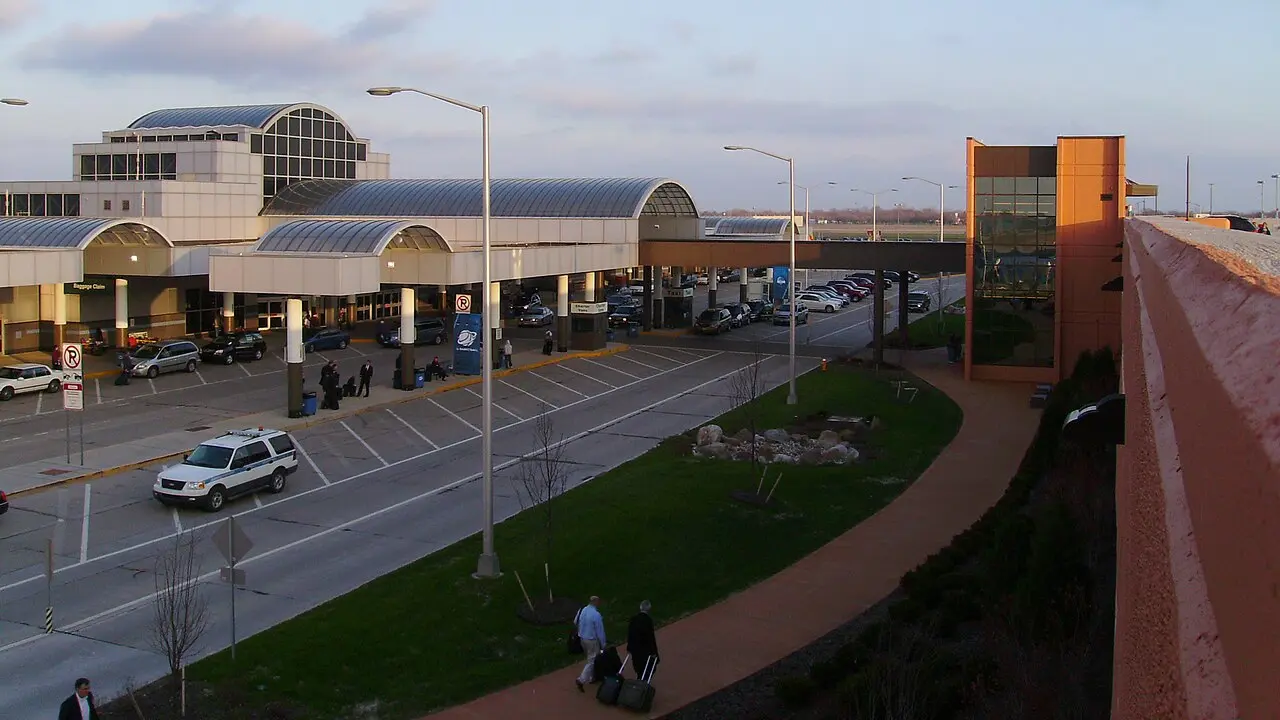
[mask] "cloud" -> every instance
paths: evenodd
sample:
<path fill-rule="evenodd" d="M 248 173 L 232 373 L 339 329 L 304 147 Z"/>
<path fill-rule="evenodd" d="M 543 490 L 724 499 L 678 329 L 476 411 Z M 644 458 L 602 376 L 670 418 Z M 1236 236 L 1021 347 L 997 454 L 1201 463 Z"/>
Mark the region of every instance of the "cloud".
<path fill-rule="evenodd" d="M 397 0 L 375 6 L 346 31 L 327 34 L 305 24 L 277 17 L 229 12 L 227 7 L 203 8 L 93 26 L 73 25 L 52 36 L 38 40 L 26 48 L 21 58 L 27 68 L 63 71 L 98 77 L 140 75 L 204 78 L 232 85 L 251 84 L 255 87 L 295 87 L 363 73 L 394 58 L 378 40 L 392 23 L 400 31 L 422 16 L 430 3 L 419 0 Z M 400 55 L 396 65 L 422 63 L 438 73 L 452 66 L 450 58 Z"/>
<path fill-rule="evenodd" d="M 712 74 L 722 77 L 738 77 L 755 75 L 758 68 L 758 59 L 753 55 L 743 53 L 710 58 L 708 68 Z"/>
<path fill-rule="evenodd" d="M 20 27 L 30 22 L 39 12 L 39 7 L 36 0 L 0 0 L 0 35 L 15 31 Z"/>
<path fill-rule="evenodd" d="M 593 60 L 597 63 L 612 66 L 633 66 L 642 64 L 654 58 L 651 53 L 641 49 L 619 45 L 615 45 L 594 56 Z"/>

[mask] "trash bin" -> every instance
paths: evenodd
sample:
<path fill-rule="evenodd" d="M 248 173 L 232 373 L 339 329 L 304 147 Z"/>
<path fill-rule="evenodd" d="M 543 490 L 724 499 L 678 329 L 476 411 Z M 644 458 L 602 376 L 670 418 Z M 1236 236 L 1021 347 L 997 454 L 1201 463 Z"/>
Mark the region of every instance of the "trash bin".
<path fill-rule="evenodd" d="M 318 405 L 317 392 L 302 392 L 302 416 L 311 416 L 317 414 Z"/>
<path fill-rule="evenodd" d="M 639 323 L 633 323 L 628 323 L 627 333 L 627 337 L 632 338 L 638 338 L 640 334 L 641 327 Z"/>
<path fill-rule="evenodd" d="M 414 368 L 415 378 L 415 388 L 422 388 L 425 386 L 426 376 L 426 367 L 422 368 Z"/>

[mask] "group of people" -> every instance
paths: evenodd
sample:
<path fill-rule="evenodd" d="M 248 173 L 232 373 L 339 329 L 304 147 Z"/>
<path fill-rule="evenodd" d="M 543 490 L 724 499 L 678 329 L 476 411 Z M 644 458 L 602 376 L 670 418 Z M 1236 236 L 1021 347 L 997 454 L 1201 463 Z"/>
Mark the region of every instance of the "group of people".
<path fill-rule="evenodd" d="M 601 601 L 598 596 L 592 596 L 588 604 L 580 610 L 574 620 L 575 632 L 582 646 L 586 661 L 581 673 L 574 681 L 580 692 L 585 692 L 585 685 L 604 680 L 596 675 L 596 657 L 608 646 L 600 607 Z M 644 670 L 652 659 L 655 666 L 660 660 L 656 642 L 655 626 L 650 613 L 652 604 L 647 600 L 640 602 L 639 611 L 629 620 L 626 645 L 637 679 L 643 679 Z"/>
<path fill-rule="evenodd" d="M 340 375 L 336 361 L 330 361 L 321 368 L 320 386 L 323 392 L 323 397 L 319 407 L 323 409 L 339 410 L 340 400 L 344 397 L 369 397 L 371 384 L 373 376 L 373 366 L 371 361 L 365 360 L 358 373 L 359 384 L 357 387 L 357 375 L 349 376 L 344 385 L 340 379 Z"/>

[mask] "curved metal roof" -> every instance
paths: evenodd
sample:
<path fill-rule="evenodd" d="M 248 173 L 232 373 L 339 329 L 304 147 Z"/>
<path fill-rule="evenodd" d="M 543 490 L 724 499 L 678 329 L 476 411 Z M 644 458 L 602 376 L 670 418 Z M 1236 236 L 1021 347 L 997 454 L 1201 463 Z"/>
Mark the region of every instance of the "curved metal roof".
<path fill-rule="evenodd" d="M 697 216 L 697 209 L 687 189 L 674 180 L 659 178 L 499 179 L 491 181 L 491 215 L 496 217 L 541 218 L 638 218 L 644 215 L 678 215 Z M 276 195 L 263 211 L 264 215 L 416 217 L 479 217 L 482 213 L 482 181 L 471 179 L 391 179 L 387 180 L 304 180 L 292 183 Z"/>
<path fill-rule="evenodd" d="M 720 220 L 714 228 L 714 234 L 718 236 L 729 235 L 781 235 L 789 232 L 789 221 L 785 218 L 731 217 L 727 217 Z"/>
<path fill-rule="evenodd" d="M 299 220 L 287 222 L 268 231 L 252 248 L 252 252 L 313 255 L 318 254 L 335 254 L 365 256 L 379 256 L 388 246 L 405 249 L 452 251 L 450 245 L 434 230 L 413 220 Z"/>
<path fill-rule="evenodd" d="M 149 129 L 216 126 L 245 126 L 265 128 L 271 119 L 280 113 L 300 105 L 296 103 L 281 104 L 205 107 L 160 109 L 150 112 L 138 118 L 129 125 L 128 129 Z"/>
<path fill-rule="evenodd" d="M 0 217 L 0 249 L 86 249 L 90 244 L 132 246 L 160 246 L 173 247 L 173 243 L 155 228 L 131 218 L 35 217 Z"/>

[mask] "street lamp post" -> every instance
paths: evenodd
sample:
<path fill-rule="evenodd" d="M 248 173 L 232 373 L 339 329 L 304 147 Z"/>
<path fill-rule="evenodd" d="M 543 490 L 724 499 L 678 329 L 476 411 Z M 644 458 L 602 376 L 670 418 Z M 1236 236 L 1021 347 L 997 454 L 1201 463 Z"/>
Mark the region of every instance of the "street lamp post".
<path fill-rule="evenodd" d="M 1260 220 L 1265 218 L 1265 181 L 1263 180 L 1256 181 L 1259 188 L 1260 198 Z"/>
<path fill-rule="evenodd" d="M 1215 183 L 1208 183 L 1209 191 L 1209 196 L 1208 211 L 1211 216 L 1213 214 L 1214 200 L 1214 191 Z"/>
<path fill-rule="evenodd" d="M 492 342 L 493 311 L 491 293 L 491 199 L 489 106 L 477 105 L 414 88 L 385 86 L 371 88 L 367 91 L 370 95 L 383 97 L 402 92 L 411 92 L 426 96 L 457 107 L 479 113 L 482 123 L 482 246 L 483 262 L 482 315 L 483 335 L 486 343 Z M 481 359 L 482 389 L 482 467 L 483 517 L 482 549 L 475 576 L 481 578 L 495 578 L 501 575 L 499 560 L 494 547 L 494 502 L 492 445 L 493 365 L 488 348 Z"/>
<path fill-rule="evenodd" d="M 810 239 L 811 235 L 810 220 L 810 188 L 805 186 L 795 185 L 796 189 L 803 190 L 805 194 L 804 215 L 804 220 L 806 231 L 806 239 Z M 805 284 L 807 287 L 809 279 L 809 270 L 806 269 Z M 789 183 L 780 180 L 779 185 L 785 185 Z"/>
<path fill-rule="evenodd" d="M 1271 174 L 1271 179 L 1275 180 L 1275 205 L 1274 210 L 1275 214 L 1274 216 L 1276 220 L 1280 221 L 1280 173 L 1276 174 Z"/>
<path fill-rule="evenodd" d="M 870 195 L 872 199 L 873 221 L 873 241 L 879 241 L 877 214 L 878 195 L 891 192 L 897 192 L 896 188 L 885 189 L 877 191 L 869 191 L 857 188 L 852 188 L 850 192 L 860 192 Z"/>
<path fill-rule="evenodd" d="M 936 186 L 939 190 L 939 225 L 938 242 L 942 243 L 944 239 L 945 217 L 945 190 L 949 187 L 953 189 L 958 186 L 948 186 L 943 183 L 933 181 L 917 176 L 904 176 L 902 181 L 919 181 Z M 939 324 L 943 321 L 942 315 L 943 311 L 943 273 L 939 269 L 938 288 L 938 314 Z"/>
<path fill-rule="evenodd" d="M 787 405 L 795 405 L 799 402 L 796 387 L 796 326 L 795 322 L 796 312 L 793 287 L 796 273 L 796 233 L 794 220 L 795 208 L 795 172 L 793 159 L 752 147 L 731 145 L 723 147 L 727 151 L 750 151 L 776 159 L 787 163 L 789 172 L 788 184 L 789 190 L 789 206 L 788 225 L 790 229 L 788 286 L 785 298 L 791 305 L 788 321 L 789 329 L 789 380 Z"/>

